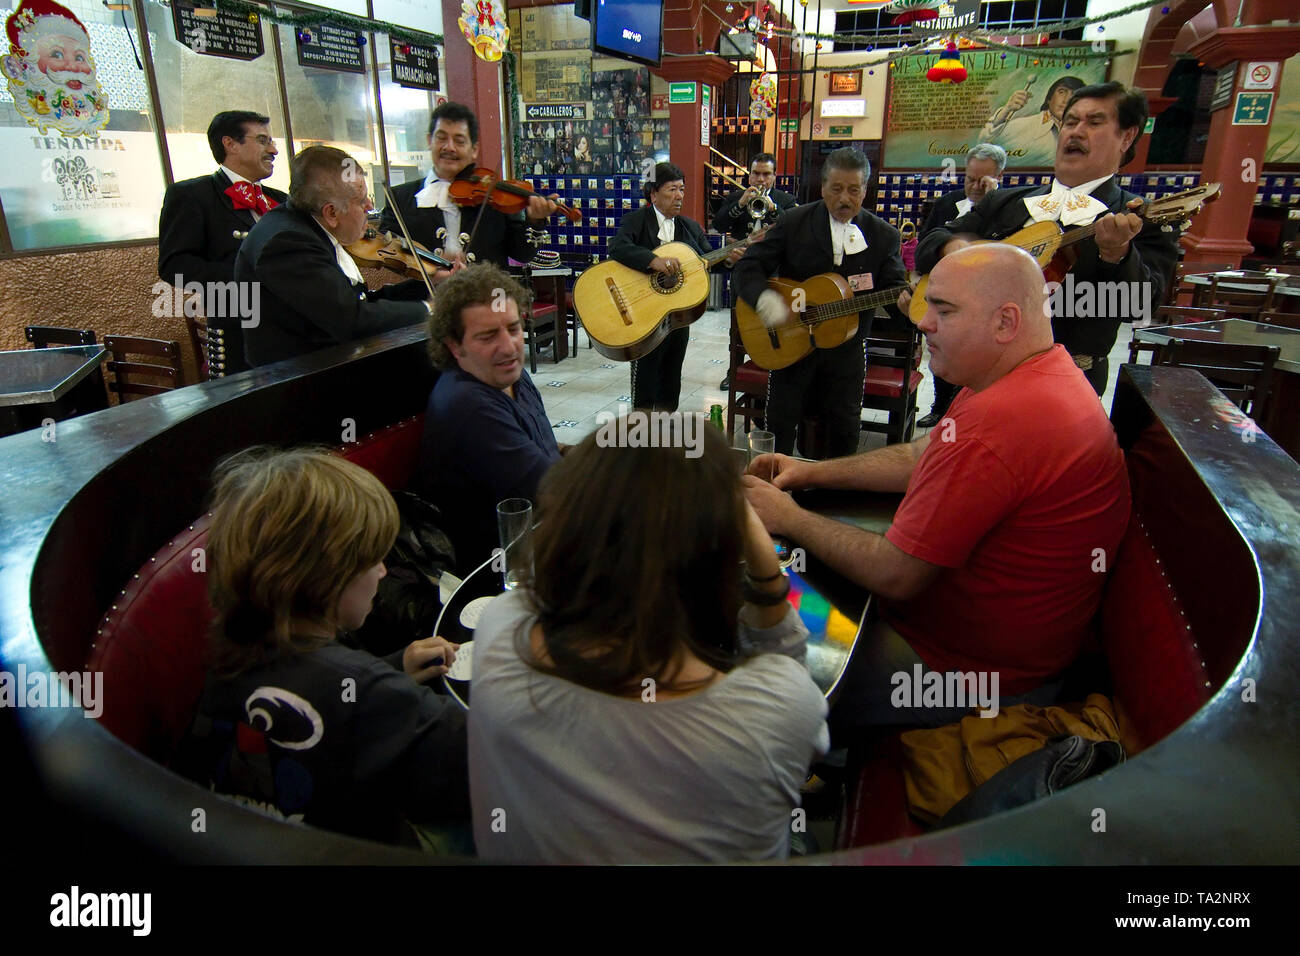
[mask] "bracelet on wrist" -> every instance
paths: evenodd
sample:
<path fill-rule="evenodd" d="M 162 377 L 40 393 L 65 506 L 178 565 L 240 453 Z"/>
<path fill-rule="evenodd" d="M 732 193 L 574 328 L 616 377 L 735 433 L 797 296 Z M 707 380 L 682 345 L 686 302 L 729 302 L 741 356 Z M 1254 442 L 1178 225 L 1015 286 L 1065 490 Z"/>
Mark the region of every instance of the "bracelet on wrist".
<path fill-rule="evenodd" d="M 779 605 L 786 600 L 791 588 L 789 578 L 784 578 L 782 587 L 779 592 L 765 591 L 760 588 L 746 575 L 742 582 L 742 597 L 748 603 L 762 607 L 769 607 Z"/>

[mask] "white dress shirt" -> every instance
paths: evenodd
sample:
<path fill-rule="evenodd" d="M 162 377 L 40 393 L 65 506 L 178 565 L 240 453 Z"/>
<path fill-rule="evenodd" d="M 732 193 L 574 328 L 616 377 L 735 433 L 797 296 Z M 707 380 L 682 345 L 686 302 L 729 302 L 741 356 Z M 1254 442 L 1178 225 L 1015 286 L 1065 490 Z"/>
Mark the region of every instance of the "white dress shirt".
<path fill-rule="evenodd" d="M 675 231 L 674 218 L 665 217 L 659 209 L 652 204 L 651 207 L 654 211 L 659 225 L 658 236 L 661 242 L 665 243 L 675 241 Z"/>
<path fill-rule="evenodd" d="M 443 245 L 444 254 L 453 255 L 462 251 L 460 236 L 461 213 L 459 208 L 451 199 L 449 195 L 450 182 L 438 177 L 436 170 L 431 169 L 425 178 L 423 188 L 415 194 L 417 208 L 439 208 L 443 213 L 444 225 L 446 230 Z"/>
<path fill-rule="evenodd" d="M 335 237 L 325 230 L 326 234 L 334 248 L 338 266 L 353 285 L 360 283 L 364 285 L 365 280 L 355 262 Z M 324 228 L 318 217 L 314 217 L 319 224 Z"/>
<path fill-rule="evenodd" d="M 865 238 L 855 222 L 840 223 L 831 215 L 830 220 L 830 227 L 834 265 L 841 265 L 846 254 L 851 255 L 864 251 L 867 247 Z"/>

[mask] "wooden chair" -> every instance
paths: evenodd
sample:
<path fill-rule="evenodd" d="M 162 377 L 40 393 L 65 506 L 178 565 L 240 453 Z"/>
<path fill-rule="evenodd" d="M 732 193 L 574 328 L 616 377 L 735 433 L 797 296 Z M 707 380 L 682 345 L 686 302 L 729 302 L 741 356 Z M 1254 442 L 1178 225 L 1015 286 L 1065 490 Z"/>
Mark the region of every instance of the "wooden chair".
<path fill-rule="evenodd" d="M 97 344 L 96 333 L 90 329 L 80 329 L 32 325 L 25 327 L 25 336 L 27 341 L 32 343 L 33 348 L 40 349 L 53 347 Z"/>
<path fill-rule="evenodd" d="M 912 440 L 916 422 L 916 393 L 924 375 L 919 371 L 920 329 L 910 321 L 878 317 L 874 321 L 866 343 L 869 350 L 862 407 L 883 410 L 889 413 L 888 423 L 862 422 L 862 431 L 883 432 L 887 437 L 887 444 L 904 443 Z"/>
<path fill-rule="evenodd" d="M 1273 312 L 1262 312 L 1256 317 L 1256 321 L 1264 324 L 1287 328 L 1300 330 L 1300 314 L 1271 311 Z"/>
<path fill-rule="evenodd" d="M 1189 302 L 1195 306 L 1199 288 L 1183 280 L 1187 275 L 1206 275 L 1236 268 L 1234 263 L 1209 264 L 1205 263 L 1178 263 L 1175 267 L 1173 277 L 1166 292 L 1164 305 L 1177 305 L 1180 297 L 1185 295 L 1189 297 Z M 1199 287 L 1200 292 L 1204 293 L 1206 287 Z"/>
<path fill-rule="evenodd" d="M 191 344 L 194 351 L 200 381 L 208 381 L 211 376 L 208 327 L 205 317 L 187 315 L 186 320 Z"/>
<path fill-rule="evenodd" d="M 531 374 L 537 372 L 537 351 L 549 345 L 552 350 L 552 360 L 557 363 L 560 359 L 556 338 L 560 327 L 559 307 L 553 302 L 540 301 L 537 296 L 537 286 L 533 279 L 531 270 L 526 264 L 522 270 L 523 285 L 533 294 L 529 304 L 524 311 L 523 320 Z"/>
<path fill-rule="evenodd" d="M 184 384 L 181 348 L 179 342 L 129 336 L 107 335 L 103 344 L 112 357 L 106 366 L 110 376 L 108 386 L 110 391 L 118 394 L 120 402 L 126 401 L 128 395 L 156 395 L 171 390 Z M 133 361 L 128 356 L 160 357 L 167 361 L 161 363 Z M 162 379 L 166 384 L 130 380 L 134 375 Z"/>
<path fill-rule="evenodd" d="M 1272 310 L 1275 286 L 1281 281 L 1280 277 L 1271 278 L 1247 279 L 1224 276 L 1214 276 L 1209 290 L 1197 305 L 1202 307 L 1223 309 L 1229 318 L 1241 318 L 1254 319 L 1260 312 Z M 1249 289 L 1238 289 L 1222 288 L 1223 285 L 1247 286 Z"/>
<path fill-rule="evenodd" d="M 1140 360 L 1142 355 L 1150 355 L 1150 362 L 1144 364 L 1160 365 L 1160 358 L 1162 347 L 1159 343 L 1143 341 L 1139 341 L 1136 337 L 1129 342 L 1128 364 L 1139 365 L 1143 364 Z"/>
<path fill-rule="evenodd" d="M 1152 322 L 1152 326 L 1179 325 L 1209 321 L 1219 321 L 1227 317 L 1225 309 L 1205 308 L 1173 305 L 1159 307 Z"/>
<path fill-rule="evenodd" d="M 1280 353 L 1278 346 L 1259 346 L 1206 342 L 1196 340 L 1173 338 L 1161 350 L 1158 364 L 1191 368 L 1199 371 L 1229 399 L 1254 418 L 1260 421 L 1270 390 L 1274 366 Z"/>
<path fill-rule="evenodd" d="M 744 433 L 749 433 L 751 421 L 757 421 L 761 424 L 764 417 L 769 372 L 746 359 L 746 353 L 737 331 L 734 305 L 732 310 L 729 351 L 729 367 L 727 379 L 728 402 L 726 415 L 728 443 L 734 443 L 735 420 L 737 416 L 742 417 Z"/>

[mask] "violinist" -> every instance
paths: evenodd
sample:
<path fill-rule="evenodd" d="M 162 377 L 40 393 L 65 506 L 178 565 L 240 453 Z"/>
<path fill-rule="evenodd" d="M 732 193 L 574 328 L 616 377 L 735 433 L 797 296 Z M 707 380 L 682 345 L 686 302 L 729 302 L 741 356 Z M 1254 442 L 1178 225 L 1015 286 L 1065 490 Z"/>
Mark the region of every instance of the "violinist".
<path fill-rule="evenodd" d="M 235 281 L 253 284 L 251 301 L 255 304 L 254 324 L 245 331 L 246 356 L 252 367 L 269 364 L 332 345 L 344 343 L 427 320 L 431 312 L 427 289 L 422 280 L 409 280 L 369 291 L 358 267 L 343 247 L 357 241 L 365 233 L 367 213 L 373 208 L 359 164 L 344 151 L 328 146 L 311 146 L 292 159 L 289 201 L 264 215 L 243 242 L 235 263 Z"/>
<path fill-rule="evenodd" d="M 511 216 L 487 205 L 461 206 L 452 200 L 451 182 L 473 176 L 479 152 L 477 119 L 469 107 L 448 101 L 431 113 L 428 139 L 433 168 L 424 179 L 398 185 L 391 190 L 414 240 L 451 260 L 490 262 L 505 268 L 509 257 L 524 263 L 534 258 L 548 217 L 559 209 L 554 202 L 540 196 L 529 197 L 525 211 Z M 398 222 L 391 208 L 386 207 L 380 222 L 380 230 L 399 234 Z M 445 271 L 433 277 L 436 282 L 448 277 Z"/>

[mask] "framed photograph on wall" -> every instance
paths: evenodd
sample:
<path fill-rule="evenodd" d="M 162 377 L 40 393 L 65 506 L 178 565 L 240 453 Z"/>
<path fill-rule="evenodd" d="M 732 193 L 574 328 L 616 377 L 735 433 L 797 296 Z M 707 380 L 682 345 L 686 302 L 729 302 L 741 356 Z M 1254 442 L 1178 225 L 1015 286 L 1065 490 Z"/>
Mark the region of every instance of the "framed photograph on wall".
<path fill-rule="evenodd" d="M 835 95 L 857 95 L 861 93 L 862 83 L 862 70 L 837 71 L 830 71 L 830 94 Z"/>

